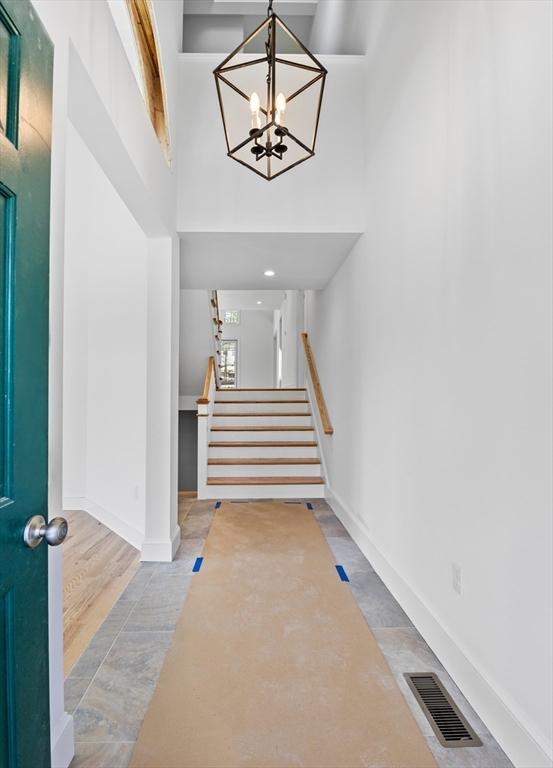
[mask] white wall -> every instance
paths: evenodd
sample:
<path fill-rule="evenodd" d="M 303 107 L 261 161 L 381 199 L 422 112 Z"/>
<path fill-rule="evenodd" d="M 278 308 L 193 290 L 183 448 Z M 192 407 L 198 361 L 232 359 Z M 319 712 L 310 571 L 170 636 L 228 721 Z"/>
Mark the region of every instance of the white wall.
<path fill-rule="evenodd" d="M 240 324 L 223 324 L 223 339 L 238 339 L 238 387 L 272 387 L 274 371 L 273 354 L 273 312 L 268 310 L 241 310 L 240 317 Z"/>
<path fill-rule="evenodd" d="M 144 99 L 146 99 L 145 86 L 142 74 L 142 67 L 131 20 L 125 0 L 106 0 L 113 18 L 116 27 L 139 89 Z"/>
<path fill-rule="evenodd" d="M 145 505 L 147 320 L 147 239 L 75 130 L 70 126 L 67 135 L 67 177 L 64 372 L 64 497 L 81 497 L 98 517 L 136 546 L 141 547 L 145 528 Z"/>
<path fill-rule="evenodd" d="M 282 351 L 282 370 L 281 387 L 299 387 L 299 338 L 300 332 L 303 328 L 302 319 L 302 308 L 303 292 L 295 290 L 287 290 L 284 294 L 279 316 L 274 319 L 278 322 L 277 331 L 278 340 L 278 330 L 282 329 L 282 336 L 280 340 Z"/>
<path fill-rule="evenodd" d="M 179 74 L 180 74 L 178 53 L 181 49 L 182 35 L 183 0 L 153 0 L 155 30 L 158 42 L 158 51 L 160 55 L 167 112 L 169 133 L 171 141 L 170 162 L 172 173 L 173 192 L 176 192 L 177 177 L 176 172 L 176 164 L 179 153 L 180 146 L 177 128 L 179 96 Z M 175 203 L 172 199 L 169 211 L 170 217 L 170 228 L 174 230 Z"/>
<path fill-rule="evenodd" d="M 326 0 L 318 3 L 309 40 L 309 48 L 317 54 L 365 54 L 368 40 L 375 25 L 375 12 L 371 5 L 376 5 L 375 0 L 370 3 L 365 0 Z M 378 5 L 383 5 L 382 0 L 378 0 Z"/>
<path fill-rule="evenodd" d="M 367 61 L 368 165 L 365 200 L 366 232 L 326 290 L 309 297 L 309 330 L 335 434 L 323 442 L 331 490 L 341 515 L 517 766 L 547 766 L 551 757 L 551 630 L 552 542 L 551 519 L 551 195 L 552 3 L 528 2 L 422 2 L 373 4 L 378 23 Z M 452 564 L 462 569 L 462 595 L 452 590 Z"/>
<path fill-rule="evenodd" d="M 186 399 L 187 407 L 182 409 L 196 408 L 195 401 L 202 393 L 208 358 L 214 355 L 214 341 L 215 327 L 212 321 L 209 290 L 180 290 L 180 335 L 179 392 L 181 399 Z"/>

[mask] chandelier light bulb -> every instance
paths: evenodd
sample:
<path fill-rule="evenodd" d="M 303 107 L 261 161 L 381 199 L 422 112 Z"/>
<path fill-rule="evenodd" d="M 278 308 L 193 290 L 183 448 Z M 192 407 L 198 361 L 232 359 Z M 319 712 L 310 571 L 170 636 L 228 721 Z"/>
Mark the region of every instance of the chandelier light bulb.
<path fill-rule="evenodd" d="M 251 115 L 251 130 L 256 131 L 261 128 L 260 109 L 260 100 L 258 94 L 254 91 L 251 95 L 249 103 Z"/>
<path fill-rule="evenodd" d="M 275 123 L 279 126 L 284 126 L 284 115 L 286 108 L 286 99 L 283 93 L 281 92 L 277 95 L 275 107 L 276 105 Z"/>
<path fill-rule="evenodd" d="M 252 113 L 259 112 L 260 106 L 260 100 L 258 94 L 254 91 L 251 95 L 249 103 L 250 105 L 250 110 Z"/>

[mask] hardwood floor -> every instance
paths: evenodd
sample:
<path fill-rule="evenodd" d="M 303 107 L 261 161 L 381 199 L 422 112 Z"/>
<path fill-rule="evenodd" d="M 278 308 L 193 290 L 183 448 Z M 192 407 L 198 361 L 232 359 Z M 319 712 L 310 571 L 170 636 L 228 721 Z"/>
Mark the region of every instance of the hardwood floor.
<path fill-rule="evenodd" d="M 140 561 L 140 552 L 84 511 L 67 511 L 65 515 L 69 524 L 69 534 L 63 546 L 64 560 L 64 668 L 66 677 L 136 572 Z M 184 519 L 196 497 L 196 493 L 179 493 L 179 525 L 183 525 Z"/>
<path fill-rule="evenodd" d="M 64 554 L 64 668 L 67 675 L 96 632 L 138 568 L 140 552 L 84 511 L 69 511 L 65 513 L 69 524 L 69 534 L 63 548 Z"/>

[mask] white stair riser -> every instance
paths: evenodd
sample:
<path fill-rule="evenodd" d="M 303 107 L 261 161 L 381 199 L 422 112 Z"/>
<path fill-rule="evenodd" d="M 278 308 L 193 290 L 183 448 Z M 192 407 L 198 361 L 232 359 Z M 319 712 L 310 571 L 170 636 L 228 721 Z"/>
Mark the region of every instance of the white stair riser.
<path fill-rule="evenodd" d="M 317 447 L 280 447 L 269 446 L 265 447 L 212 447 L 208 449 L 208 454 L 209 458 L 229 458 L 233 457 L 242 458 L 261 458 L 270 457 L 283 458 L 287 457 L 310 458 L 314 458 L 318 457 L 318 451 Z"/>
<path fill-rule="evenodd" d="M 255 464 L 249 465 L 208 465 L 208 477 L 249 477 L 260 476 L 264 477 L 285 476 L 290 477 L 299 476 L 301 477 L 312 476 L 321 477 L 321 468 L 320 464 L 272 465 L 265 464 L 259 465 Z"/>
<path fill-rule="evenodd" d="M 212 418 L 211 426 L 220 426 L 224 427 L 237 426 L 311 426 L 313 425 L 311 416 L 245 416 L 218 416 L 214 415 Z"/>
<path fill-rule="evenodd" d="M 248 430 L 244 431 L 212 431 L 210 434 L 210 441 L 303 441 L 315 441 L 314 430 L 302 430 L 296 431 L 292 430 L 274 431 L 275 430 L 267 431 L 261 430 L 252 431 Z"/>
<path fill-rule="evenodd" d="M 310 411 L 308 402 L 296 403 L 283 402 L 273 403 L 269 402 L 265 403 L 228 403 L 215 402 L 214 407 L 215 412 L 222 413 L 229 413 L 238 412 L 245 413 L 288 412 L 302 414 L 307 413 Z"/>
<path fill-rule="evenodd" d="M 210 419 L 211 430 L 208 435 L 209 442 L 230 443 L 254 442 L 279 442 L 283 445 L 208 447 L 207 454 L 209 458 L 238 459 L 319 458 L 318 445 L 301 447 L 285 445 L 290 442 L 315 442 L 316 434 L 311 414 L 312 410 L 305 390 L 270 390 L 218 391 L 211 406 L 217 415 Z M 294 499 L 325 498 L 325 484 L 314 482 L 322 477 L 322 464 L 258 464 L 242 464 L 206 465 L 207 481 L 225 478 L 235 481 L 227 485 L 208 485 L 203 479 L 198 490 L 199 498 L 226 499 Z M 275 478 L 270 484 L 234 484 L 245 479 L 256 478 Z M 302 484 L 291 483 L 283 478 L 300 479 Z M 282 484 L 278 482 L 279 477 L 284 480 Z"/>
<path fill-rule="evenodd" d="M 247 390 L 243 391 L 233 390 L 220 390 L 216 392 L 215 400 L 294 400 L 307 399 L 305 391 L 277 389 L 272 390 Z"/>
<path fill-rule="evenodd" d="M 207 486 L 206 495 L 201 491 L 198 498 L 208 498 L 216 500 L 229 499 L 299 499 L 324 498 L 325 492 L 325 484 L 288 485 L 290 486 L 280 485 L 255 486 L 257 485 L 231 486 Z"/>

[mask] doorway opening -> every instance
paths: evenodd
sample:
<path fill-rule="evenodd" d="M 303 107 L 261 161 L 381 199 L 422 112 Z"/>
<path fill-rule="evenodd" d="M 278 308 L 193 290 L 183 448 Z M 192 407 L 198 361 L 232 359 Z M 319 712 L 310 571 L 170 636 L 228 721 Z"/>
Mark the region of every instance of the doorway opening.
<path fill-rule="evenodd" d="M 219 376 L 220 376 L 220 389 L 232 389 L 238 386 L 238 339 L 225 339 L 221 341 L 221 364 Z"/>

